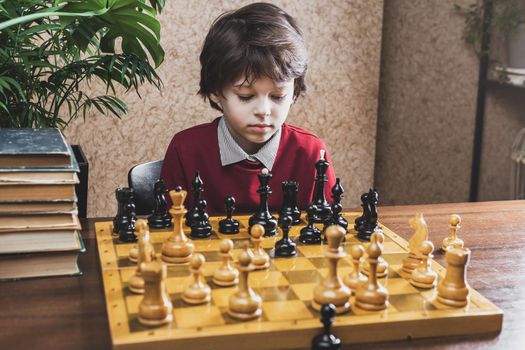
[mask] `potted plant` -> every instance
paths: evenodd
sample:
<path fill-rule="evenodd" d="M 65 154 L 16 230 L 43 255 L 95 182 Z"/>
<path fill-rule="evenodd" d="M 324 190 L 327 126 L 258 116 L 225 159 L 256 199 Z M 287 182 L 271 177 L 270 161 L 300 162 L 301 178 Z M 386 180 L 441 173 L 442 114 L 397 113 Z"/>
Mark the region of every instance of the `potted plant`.
<path fill-rule="evenodd" d="M 481 44 L 483 17 L 487 5 L 492 4 L 489 30 L 491 37 L 491 41 L 495 43 L 505 43 L 507 51 L 505 61 L 498 52 L 490 52 L 491 63 L 499 68 L 496 69 L 501 73 L 499 77 L 506 80 L 508 77 L 506 73 L 512 72 L 514 68 L 525 68 L 525 0 L 495 0 L 490 2 L 485 0 L 479 0 L 466 7 L 462 7 L 456 4 L 455 9 L 465 16 L 464 38 L 467 44 L 473 47 L 477 54 L 481 55 Z M 497 45 L 491 45 L 494 47 L 500 47 Z"/>
<path fill-rule="evenodd" d="M 139 86 L 147 81 L 160 89 L 162 82 L 154 70 L 163 62 L 164 52 L 160 44 L 160 25 L 157 16 L 165 5 L 163 0 L 0 0 L 0 127 L 30 128 L 53 127 L 64 129 L 76 118 L 85 118 L 89 110 L 94 108 L 104 114 L 120 117 L 127 112 L 126 104 L 116 96 L 115 86 L 120 86 L 139 93 Z M 105 94 L 93 96 L 88 86 L 94 82 L 105 87 Z M 79 211 L 87 200 L 87 174 L 82 174 L 85 198 L 79 198 Z M 77 150 L 78 156 L 83 153 Z"/>

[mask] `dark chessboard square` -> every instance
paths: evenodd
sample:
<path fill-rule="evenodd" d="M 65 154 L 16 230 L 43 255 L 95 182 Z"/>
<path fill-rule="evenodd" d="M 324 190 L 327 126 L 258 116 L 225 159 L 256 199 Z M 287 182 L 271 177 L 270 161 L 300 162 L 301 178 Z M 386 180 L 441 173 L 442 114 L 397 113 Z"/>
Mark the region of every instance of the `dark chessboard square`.
<path fill-rule="evenodd" d="M 206 282 L 210 288 L 210 289 L 214 290 L 215 289 L 220 289 L 225 287 L 223 287 L 219 286 L 213 282 L 213 276 L 206 276 L 204 278 Z"/>
<path fill-rule="evenodd" d="M 329 262 L 327 258 L 323 257 L 312 257 L 307 259 L 317 268 L 329 268 Z M 338 263 L 338 267 L 346 267 L 351 266 L 351 263 L 343 259 L 340 259 Z"/>
<path fill-rule="evenodd" d="M 153 245 L 155 252 L 161 253 L 162 249 L 162 243 L 154 243 Z"/>
<path fill-rule="evenodd" d="M 432 310 L 436 310 L 436 307 L 419 294 L 416 293 L 412 294 L 407 294 L 393 295 L 389 296 L 389 301 L 395 309 L 396 309 L 400 312 L 406 312 L 421 311 L 425 310 L 429 311 Z"/>
<path fill-rule="evenodd" d="M 313 257 L 308 260 L 317 268 L 328 268 L 329 264 L 328 259 L 327 259 L 324 257 Z"/>
<path fill-rule="evenodd" d="M 403 261 L 403 259 L 405 259 L 407 255 L 407 253 L 396 253 L 392 254 L 384 254 L 382 255 L 385 260 L 390 264 L 388 265 L 402 265 Z"/>
<path fill-rule="evenodd" d="M 140 323 L 138 319 L 138 314 L 129 314 L 128 317 L 128 323 L 131 334 L 132 333 L 150 331 L 154 331 L 159 329 L 172 327 L 171 326 L 171 324 L 167 324 L 160 327 L 157 327 L 153 328 L 145 326 Z"/>
<path fill-rule="evenodd" d="M 191 275 L 191 271 L 189 269 L 188 265 L 181 266 L 179 265 L 169 265 L 168 268 L 167 276 L 168 278 L 181 277 L 187 277 Z"/>
<path fill-rule="evenodd" d="M 136 264 L 132 262 L 127 258 L 129 257 L 118 257 L 117 262 L 117 264 L 119 268 L 132 267 L 136 267 Z"/>
<path fill-rule="evenodd" d="M 206 262 L 222 261 L 222 257 L 220 255 L 218 251 L 203 251 L 199 253 L 202 254 L 205 258 Z"/>
<path fill-rule="evenodd" d="M 266 287 L 254 288 L 254 291 L 263 298 L 263 303 L 265 302 L 276 301 L 297 300 L 298 298 L 294 291 L 288 286 L 278 286 L 274 287 Z"/>
<path fill-rule="evenodd" d="M 391 268 L 389 266 L 388 271 L 388 278 L 401 278 L 401 276 L 395 271 Z"/>
<path fill-rule="evenodd" d="M 313 283 L 317 284 L 321 281 L 323 277 L 321 275 L 317 270 L 305 270 L 303 271 L 283 271 L 282 273 L 291 285 L 292 284 Z"/>

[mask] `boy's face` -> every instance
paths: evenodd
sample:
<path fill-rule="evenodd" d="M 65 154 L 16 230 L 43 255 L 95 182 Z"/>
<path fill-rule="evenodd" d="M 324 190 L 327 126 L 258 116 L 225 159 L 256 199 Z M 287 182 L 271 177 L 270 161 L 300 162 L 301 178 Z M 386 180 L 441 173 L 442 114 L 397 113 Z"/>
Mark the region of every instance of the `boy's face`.
<path fill-rule="evenodd" d="M 268 77 L 262 77 L 249 83 L 243 77 L 236 82 L 225 87 L 223 91 L 223 96 L 213 96 L 214 101 L 222 107 L 226 123 L 230 132 L 235 140 L 247 154 L 254 154 L 276 133 L 285 121 L 293 101 L 294 79 L 280 83 L 276 83 Z"/>

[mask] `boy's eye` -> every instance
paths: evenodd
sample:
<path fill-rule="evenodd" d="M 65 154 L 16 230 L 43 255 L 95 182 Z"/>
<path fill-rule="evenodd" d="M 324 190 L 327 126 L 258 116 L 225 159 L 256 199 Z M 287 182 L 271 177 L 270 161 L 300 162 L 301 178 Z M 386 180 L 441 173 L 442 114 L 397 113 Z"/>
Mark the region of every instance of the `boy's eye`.
<path fill-rule="evenodd" d="M 252 99 L 253 96 L 251 95 L 244 96 L 242 95 L 238 95 L 238 98 L 242 101 L 250 101 L 248 100 Z"/>
<path fill-rule="evenodd" d="M 286 95 L 280 95 L 276 96 L 272 96 L 273 99 L 279 101 L 281 101 L 285 99 L 286 97 Z"/>

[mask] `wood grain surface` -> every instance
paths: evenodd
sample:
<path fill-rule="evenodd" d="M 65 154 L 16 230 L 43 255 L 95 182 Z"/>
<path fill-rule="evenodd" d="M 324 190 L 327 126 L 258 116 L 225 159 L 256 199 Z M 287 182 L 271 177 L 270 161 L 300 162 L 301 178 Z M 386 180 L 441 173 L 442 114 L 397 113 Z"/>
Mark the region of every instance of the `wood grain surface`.
<path fill-rule="evenodd" d="M 525 201 L 490 202 L 381 207 L 379 213 L 381 222 L 406 239 L 411 235 L 407 220 L 417 212 L 422 212 L 425 216 L 434 245 L 439 246 L 448 233 L 448 216 L 454 213 L 462 215 L 462 225 L 459 235 L 473 252 L 468 271 L 468 280 L 473 287 L 504 311 L 503 328 L 501 334 L 488 334 L 482 337 L 452 337 L 359 345 L 359 349 L 435 349 L 445 347 L 449 349 L 520 349 L 525 340 Z M 79 277 L 48 278 L 0 283 L 0 349 L 111 349 L 108 322 L 106 316 L 100 268 L 93 227 L 94 222 L 106 219 L 89 219 L 83 222 L 83 237 L 88 251 L 79 258 L 84 275 Z M 436 253 L 435 258 L 440 264 L 445 265 L 443 254 Z"/>

